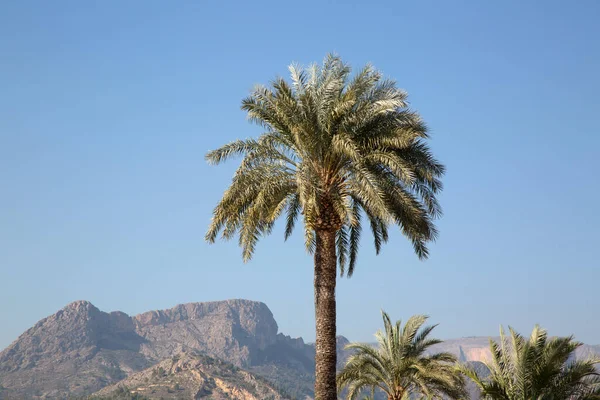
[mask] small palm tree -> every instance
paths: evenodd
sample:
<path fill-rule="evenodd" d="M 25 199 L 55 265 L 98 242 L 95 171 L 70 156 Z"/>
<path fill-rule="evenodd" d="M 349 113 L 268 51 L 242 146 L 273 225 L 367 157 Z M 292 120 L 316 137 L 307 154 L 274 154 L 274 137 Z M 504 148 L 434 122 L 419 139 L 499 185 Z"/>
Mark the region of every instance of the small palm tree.
<path fill-rule="evenodd" d="M 448 353 L 425 354 L 432 345 L 442 342 L 437 339 L 428 338 L 435 326 L 422 327 L 428 317 L 421 315 L 411 317 L 402 328 L 400 320 L 393 325 L 388 315 L 383 311 L 384 330 L 376 333 L 378 348 L 363 344 L 350 344 L 346 348 L 356 350 L 337 377 L 338 389 L 347 389 L 347 399 L 354 399 L 366 389 L 374 392 L 377 388 L 384 392 L 389 400 L 401 400 L 420 395 L 424 398 L 440 398 L 444 396 L 452 398 L 459 398 L 466 395 L 464 387 L 464 378 L 456 372 L 456 357 Z"/>
<path fill-rule="evenodd" d="M 479 387 L 483 398 L 493 400 L 569 400 L 600 399 L 600 376 L 595 366 L 600 360 L 574 360 L 574 351 L 583 344 L 573 340 L 573 336 L 548 339 L 546 331 L 536 325 L 528 340 L 510 328 L 510 341 L 505 335 L 504 330 L 500 328 L 500 342 L 498 343 L 490 339 L 491 361 L 486 364 L 491 373 L 485 380 L 472 369 L 463 365 L 459 369 Z"/>
<path fill-rule="evenodd" d="M 286 219 L 285 238 L 289 237 L 299 216 L 303 217 L 306 248 L 314 257 L 314 282 L 316 326 L 316 372 L 315 397 L 319 400 L 336 400 L 336 304 L 335 295 L 337 268 L 351 276 L 355 267 L 364 215 L 368 219 L 377 253 L 388 239 L 388 227 L 395 224 L 411 242 L 419 258 L 428 258 L 427 244 L 436 238 L 437 232 L 432 220 L 442 213 L 436 197 L 442 186 L 440 179 L 445 168 L 435 160 L 425 142 L 428 137 L 426 127 L 418 114 L 407 108 L 406 93 L 397 88 L 394 81 L 383 79 L 379 72 L 368 66 L 351 79 L 349 66 L 334 56 L 328 56 L 322 67 L 313 66 L 307 71 L 294 65 L 290 66 L 292 84 L 278 77 L 269 87 L 259 86 L 241 104 L 250 119 L 266 130 L 259 138 L 235 141 L 207 154 L 208 162 L 217 164 L 235 155 L 244 156 L 231 184 L 214 210 L 212 221 L 205 238 L 213 243 L 221 231 L 224 239 L 230 239 L 238 234 L 244 261 L 250 260 L 260 237 L 270 233 L 276 220 L 284 214 Z"/>

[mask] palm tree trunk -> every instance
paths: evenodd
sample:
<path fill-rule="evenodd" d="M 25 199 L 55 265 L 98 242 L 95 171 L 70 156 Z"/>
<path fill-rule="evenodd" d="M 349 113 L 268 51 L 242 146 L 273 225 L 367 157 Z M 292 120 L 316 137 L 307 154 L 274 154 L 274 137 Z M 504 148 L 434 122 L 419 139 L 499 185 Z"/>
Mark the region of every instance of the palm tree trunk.
<path fill-rule="evenodd" d="M 336 232 L 332 230 L 317 230 L 316 235 L 316 246 L 314 258 L 315 269 L 314 276 L 316 331 L 316 367 L 315 400 L 337 400 L 336 375 L 336 304 L 335 295 L 337 264 L 335 242 Z"/>

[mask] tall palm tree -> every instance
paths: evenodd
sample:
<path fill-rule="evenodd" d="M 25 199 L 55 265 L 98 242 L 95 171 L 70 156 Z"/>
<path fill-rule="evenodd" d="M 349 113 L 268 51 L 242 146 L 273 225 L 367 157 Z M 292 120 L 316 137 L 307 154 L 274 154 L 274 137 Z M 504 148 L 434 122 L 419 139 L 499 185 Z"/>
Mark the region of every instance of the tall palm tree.
<path fill-rule="evenodd" d="M 491 361 L 486 364 L 490 372 L 489 378 L 482 378 L 472 369 L 463 365 L 459 369 L 478 386 L 483 398 L 494 400 L 515 400 L 519 399 L 548 400 L 571 400 L 600 399 L 600 376 L 595 366 L 600 360 L 574 360 L 574 351 L 583 344 L 573 340 L 573 337 L 560 337 L 549 339 L 545 330 L 536 325 L 528 340 L 510 328 L 510 340 L 506 336 L 501 327 L 499 344 L 490 339 Z"/>
<path fill-rule="evenodd" d="M 384 392 L 389 400 L 402 400 L 422 396 L 419 398 L 440 398 L 444 396 L 452 398 L 459 398 L 466 395 L 464 387 L 464 378 L 456 372 L 456 357 L 448 353 L 426 354 L 430 347 L 442 341 L 428 337 L 436 325 L 423 327 L 428 317 L 421 315 L 412 316 L 402 328 L 400 320 L 393 325 L 387 313 L 383 312 L 384 330 L 376 333 L 378 348 L 358 343 L 350 344 L 345 348 L 355 351 L 337 377 L 338 387 L 347 390 L 347 399 L 351 400 L 356 399 L 359 394 L 369 389 L 373 392 L 378 389 Z"/>
<path fill-rule="evenodd" d="M 303 218 L 306 248 L 314 257 L 314 279 L 316 330 L 316 374 L 315 395 L 318 400 L 336 400 L 336 308 L 335 293 L 337 264 L 341 275 L 351 276 L 355 267 L 363 218 L 368 219 L 377 253 L 388 239 L 388 225 L 395 224 L 412 243 L 417 256 L 422 259 L 428 256 L 427 243 L 435 239 L 438 234 L 431 220 L 440 215 L 441 210 L 435 196 L 441 190 L 444 167 L 434 159 L 425 141 L 428 137 L 426 126 L 417 113 L 407 108 L 407 94 L 369 65 L 352 77 L 350 67 L 335 56 L 329 55 L 320 67 L 313 65 L 307 70 L 295 65 L 290 66 L 291 84 L 279 77 L 268 86 L 257 86 L 241 104 L 251 121 L 261 126 L 265 132 L 256 139 L 237 140 L 207 154 L 208 163 L 218 164 L 233 156 L 243 155 L 243 159 L 223 197 L 215 208 L 206 239 L 213 243 L 221 231 L 226 240 L 238 235 L 244 261 L 250 260 L 259 237 L 270 233 L 276 220 L 283 214 L 286 220 L 285 239 L 289 237 L 299 216 Z"/>

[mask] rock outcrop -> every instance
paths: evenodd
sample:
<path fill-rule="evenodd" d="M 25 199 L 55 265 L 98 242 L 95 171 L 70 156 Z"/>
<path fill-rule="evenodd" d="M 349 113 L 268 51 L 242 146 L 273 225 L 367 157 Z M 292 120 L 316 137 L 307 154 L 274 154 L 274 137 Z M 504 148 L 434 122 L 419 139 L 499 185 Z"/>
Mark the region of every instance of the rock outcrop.
<path fill-rule="evenodd" d="M 140 349 L 141 353 L 153 359 L 163 359 L 184 350 L 195 349 L 229 362 L 239 367 L 250 367 L 252 356 L 276 343 L 278 327 L 271 312 L 264 303 L 242 300 L 229 300 L 216 302 L 183 304 L 167 310 L 143 313 L 132 318 L 136 333 L 146 340 Z"/>
<path fill-rule="evenodd" d="M 264 379 L 224 361 L 206 356 L 194 351 L 187 353 L 180 353 L 145 370 L 134 374 L 115 385 L 107 387 L 94 394 L 91 399 L 113 396 L 117 394 L 139 395 L 149 399 L 206 399 L 223 400 L 227 399 L 238 400 L 282 400 L 287 398 Z"/>

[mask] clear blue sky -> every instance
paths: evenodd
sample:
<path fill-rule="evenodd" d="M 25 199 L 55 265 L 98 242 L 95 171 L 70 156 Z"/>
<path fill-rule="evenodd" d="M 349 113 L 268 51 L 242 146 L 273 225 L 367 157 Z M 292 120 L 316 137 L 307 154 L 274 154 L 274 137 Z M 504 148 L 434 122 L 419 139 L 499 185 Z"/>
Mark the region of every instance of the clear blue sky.
<path fill-rule="evenodd" d="M 381 307 L 398 319 L 425 312 L 440 324 L 437 336 L 495 335 L 501 323 L 528 332 L 536 322 L 558 335 L 571 334 L 589 343 L 600 343 L 598 234 L 600 194 L 598 173 L 600 92 L 600 3 L 596 1 L 475 1 L 303 2 L 103 1 L 28 1 L 1 2 L 0 11 L 0 349 L 41 318 L 78 299 L 87 299 L 104 311 L 119 310 L 132 314 L 187 302 L 239 298 L 262 300 L 271 308 L 283 333 L 313 341 L 312 259 L 304 253 L 300 231 L 285 245 L 280 232 L 260 243 L 252 263 L 244 265 L 235 241 L 209 246 L 202 241 L 211 213 L 238 162 L 211 168 L 202 158 L 207 151 L 236 138 L 254 136 L 261 131 L 247 123 L 239 103 L 253 85 L 287 73 L 289 63 L 319 61 L 332 50 L 357 68 L 370 61 L 409 92 L 412 106 L 422 114 L 433 132 L 432 148 L 448 170 L 441 200 L 446 214 L 439 223 L 441 235 L 428 262 L 419 262 L 399 233 L 377 258 L 366 234 L 355 277 L 339 281 L 338 331 L 353 340 L 369 340 L 380 325 Z"/>

